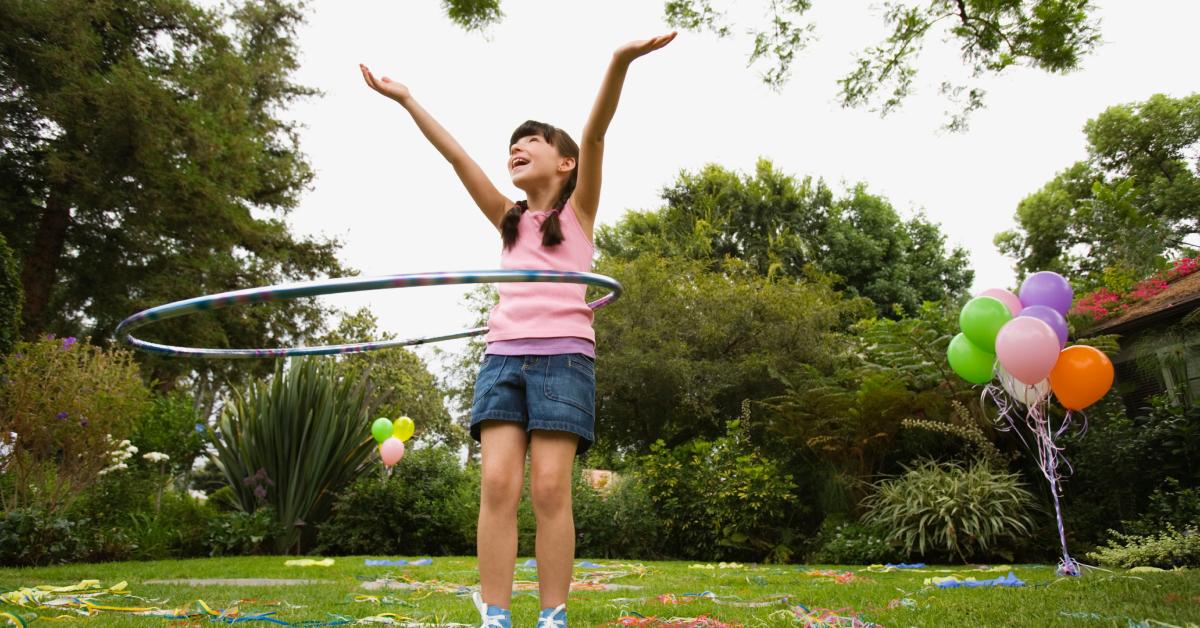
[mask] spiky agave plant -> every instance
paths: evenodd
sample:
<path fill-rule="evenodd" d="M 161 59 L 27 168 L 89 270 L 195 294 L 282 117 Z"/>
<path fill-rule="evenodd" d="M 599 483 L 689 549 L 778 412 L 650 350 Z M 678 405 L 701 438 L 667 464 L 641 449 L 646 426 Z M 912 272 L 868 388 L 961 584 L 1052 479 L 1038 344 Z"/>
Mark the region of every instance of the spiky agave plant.
<path fill-rule="evenodd" d="M 340 376 L 335 364 L 326 360 L 296 359 L 285 369 L 282 359 L 270 380 L 254 382 L 241 392 L 236 390 L 221 414 L 215 428 L 209 431 L 213 459 L 236 494 L 241 508 L 249 513 L 263 506 L 274 507 L 281 529 L 274 548 L 282 553 L 295 546 L 303 529 L 309 530 L 305 538 L 313 539 L 314 525 L 327 518 L 336 492 L 358 476 L 372 450 L 369 426 L 368 378 L 353 380 Z"/>

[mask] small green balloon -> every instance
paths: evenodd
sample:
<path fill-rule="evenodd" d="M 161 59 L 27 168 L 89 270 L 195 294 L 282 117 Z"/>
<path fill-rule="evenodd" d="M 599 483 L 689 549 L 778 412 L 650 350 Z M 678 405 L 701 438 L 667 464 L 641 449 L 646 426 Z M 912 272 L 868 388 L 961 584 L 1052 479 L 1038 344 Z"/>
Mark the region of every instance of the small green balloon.
<path fill-rule="evenodd" d="M 989 353 L 995 353 L 995 340 L 1001 328 L 1012 318 L 1012 314 L 1008 307 L 997 298 L 986 296 L 980 296 L 970 300 L 961 310 L 959 320 L 962 333 L 978 348 Z"/>
<path fill-rule="evenodd" d="M 386 418 L 378 418 L 372 423 L 371 432 L 373 437 L 380 445 L 393 435 L 393 426 L 391 421 Z"/>
<path fill-rule="evenodd" d="M 973 384 L 985 384 L 993 378 L 996 356 L 981 349 L 973 344 L 964 333 L 960 333 L 952 339 L 947 350 L 947 357 L 951 367 L 963 379 Z"/>

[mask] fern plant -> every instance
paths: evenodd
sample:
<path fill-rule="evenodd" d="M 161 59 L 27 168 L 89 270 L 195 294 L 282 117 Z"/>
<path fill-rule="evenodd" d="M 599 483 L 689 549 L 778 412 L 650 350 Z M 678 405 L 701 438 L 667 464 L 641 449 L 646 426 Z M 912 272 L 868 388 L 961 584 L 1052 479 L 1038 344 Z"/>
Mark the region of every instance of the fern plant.
<path fill-rule="evenodd" d="M 1029 534 L 1034 525 L 1028 512 L 1034 504 L 1033 495 L 1023 487 L 1017 474 L 997 471 L 981 461 L 968 465 L 925 461 L 915 467 L 906 469 L 900 477 L 877 482 L 872 493 L 863 502 L 866 512 L 863 521 L 890 531 L 888 541 L 902 547 L 908 556 L 926 556 L 940 554 L 966 561 L 971 557 L 1000 552 L 1004 543 Z"/>
<path fill-rule="evenodd" d="M 314 525 L 327 519 L 336 493 L 359 475 L 373 448 L 369 430 L 368 380 L 339 377 L 336 366 L 330 361 L 297 360 L 285 371 L 281 360 L 271 380 L 253 383 L 243 392 L 237 390 L 209 435 L 215 453 L 211 456 L 235 494 L 241 511 L 253 513 L 262 506 L 272 506 L 282 528 L 274 550 L 284 552 L 296 545 L 301 527 L 310 530 L 305 539 L 313 540 Z"/>

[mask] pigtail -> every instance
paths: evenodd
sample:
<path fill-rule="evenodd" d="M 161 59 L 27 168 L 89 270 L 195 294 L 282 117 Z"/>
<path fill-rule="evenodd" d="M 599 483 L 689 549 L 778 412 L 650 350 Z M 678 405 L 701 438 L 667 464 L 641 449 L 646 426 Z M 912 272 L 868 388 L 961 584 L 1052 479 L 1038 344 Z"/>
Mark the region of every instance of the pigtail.
<path fill-rule="evenodd" d="M 505 251 L 511 249 L 515 244 L 519 235 L 518 226 L 521 216 L 528 208 L 528 202 L 523 200 L 518 202 L 506 212 L 501 221 L 501 233 Z"/>
<path fill-rule="evenodd" d="M 561 226 L 560 214 L 565 209 L 565 205 L 572 195 L 576 185 L 578 168 L 571 172 L 564 186 L 562 192 L 553 210 L 541 226 L 542 238 L 542 244 L 546 247 L 555 246 L 564 241 L 564 237 Z"/>

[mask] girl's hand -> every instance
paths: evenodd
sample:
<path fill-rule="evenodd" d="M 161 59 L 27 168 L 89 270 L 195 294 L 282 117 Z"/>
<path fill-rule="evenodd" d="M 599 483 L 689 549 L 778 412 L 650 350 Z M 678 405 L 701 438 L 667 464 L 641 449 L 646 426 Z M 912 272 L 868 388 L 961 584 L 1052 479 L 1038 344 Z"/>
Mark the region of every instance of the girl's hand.
<path fill-rule="evenodd" d="M 637 58 L 664 47 L 676 37 L 677 32 L 671 32 L 671 33 L 644 40 L 640 40 L 627 43 L 616 50 L 614 54 L 614 59 L 623 63 L 628 64 Z"/>
<path fill-rule="evenodd" d="M 408 87 L 385 76 L 380 79 L 375 78 L 369 69 L 364 65 L 360 64 L 360 69 L 367 85 L 379 93 L 401 103 L 411 97 Z"/>

